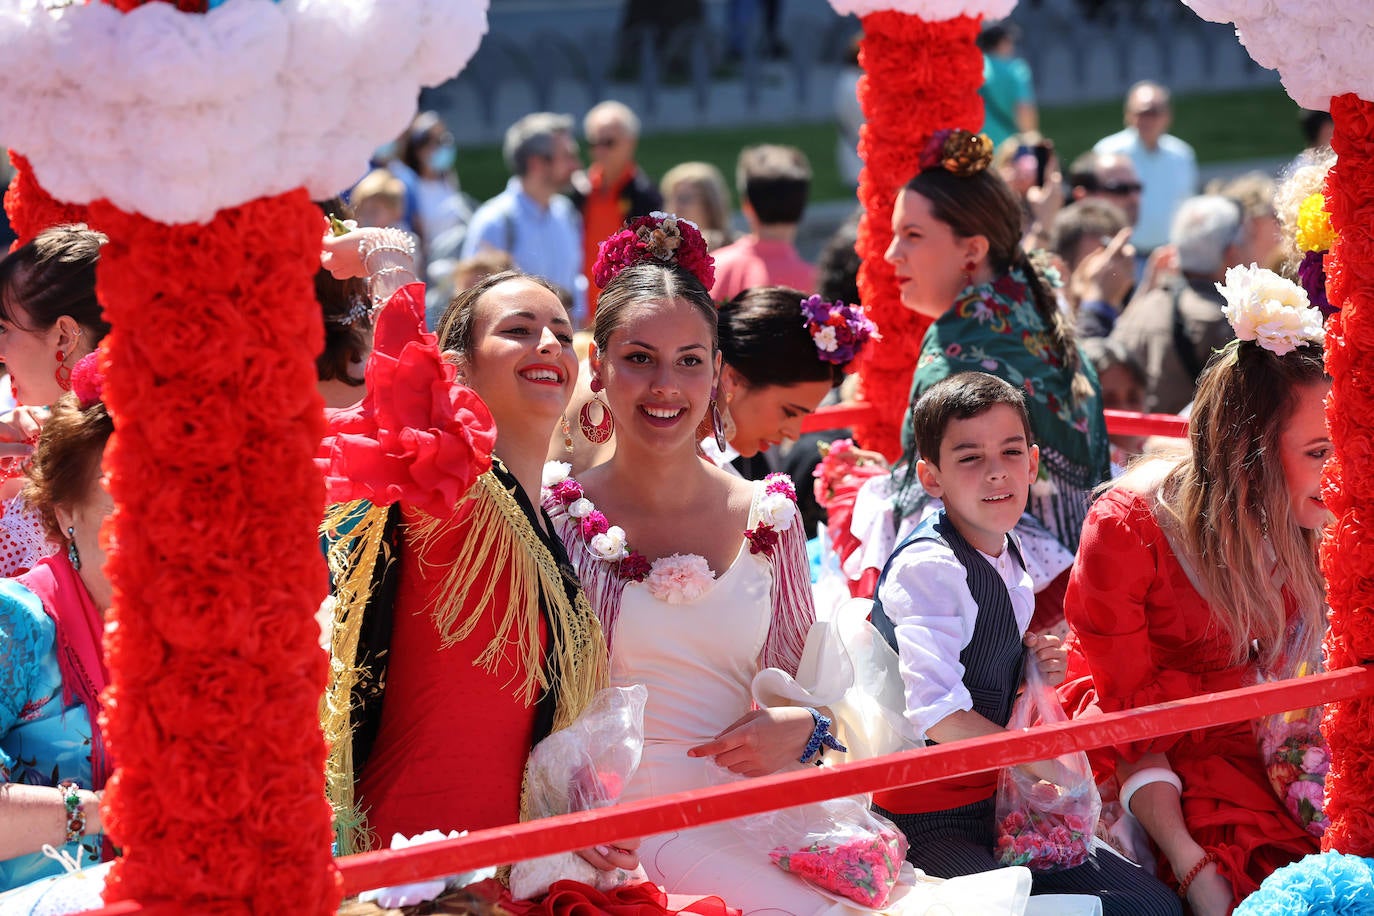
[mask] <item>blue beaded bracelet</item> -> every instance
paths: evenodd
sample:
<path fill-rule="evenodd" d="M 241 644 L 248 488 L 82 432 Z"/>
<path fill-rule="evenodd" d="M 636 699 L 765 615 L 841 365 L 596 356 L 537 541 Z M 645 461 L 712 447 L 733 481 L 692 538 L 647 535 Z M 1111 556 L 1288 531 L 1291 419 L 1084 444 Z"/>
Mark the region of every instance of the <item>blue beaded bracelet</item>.
<path fill-rule="evenodd" d="M 841 752 L 847 752 L 847 748 L 838 741 L 829 731 L 831 724 L 831 719 L 823 715 L 815 708 L 805 707 L 812 716 L 814 721 L 813 731 L 799 760 L 802 763 L 807 763 L 821 750 L 822 746 Z"/>

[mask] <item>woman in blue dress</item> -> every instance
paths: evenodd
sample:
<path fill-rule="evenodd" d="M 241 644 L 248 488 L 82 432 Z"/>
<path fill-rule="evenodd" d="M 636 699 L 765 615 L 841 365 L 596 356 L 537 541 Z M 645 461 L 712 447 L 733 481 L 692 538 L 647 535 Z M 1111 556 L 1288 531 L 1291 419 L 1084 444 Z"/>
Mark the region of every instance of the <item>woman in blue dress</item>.
<path fill-rule="evenodd" d="M 58 861 L 41 853 L 45 845 L 64 851 L 85 864 L 103 858 L 99 794 L 113 768 L 98 728 L 99 694 L 107 679 L 101 643 L 104 615 L 111 603 L 111 587 L 103 571 L 105 557 L 98 538 L 101 525 L 113 505 L 101 481 L 101 458 L 113 426 L 101 399 L 93 354 L 73 370 L 73 391 L 58 401 L 44 426 L 24 495 L 41 516 L 48 535 L 66 546 L 20 577 L 0 580 L 0 892 L 62 870 Z"/>

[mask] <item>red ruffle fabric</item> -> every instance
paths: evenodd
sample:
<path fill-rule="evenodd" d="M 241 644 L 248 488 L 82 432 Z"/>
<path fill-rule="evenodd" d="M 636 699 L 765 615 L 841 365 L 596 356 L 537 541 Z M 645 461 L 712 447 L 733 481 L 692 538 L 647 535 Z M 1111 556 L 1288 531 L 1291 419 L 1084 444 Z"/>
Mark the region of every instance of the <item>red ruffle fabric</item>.
<path fill-rule="evenodd" d="M 1374 226 L 1374 104 L 1350 94 L 1333 98 L 1331 107 L 1335 128 L 1332 145 L 1339 158 L 1326 179 L 1326 200 L 1337 239 L 1326 259 L 1328 299 L 1339 311 L 1327 324 L 1327 367 L 1334 381 L 1328 415 L 1336 457 L 1328 466 L 1323 494 L 1337 521 L 1328 527 L 1321 555 L 1331 610 L 1325 661 L 1330 669 L 1374 661 L 1374 581 L 1367 574 L 1374 559 L 1374 376 L 1365 368 L 1374 363 L 1374 238 L 1369 227 Z M 1329 826 L 1322 838 L 1323 848 L 1361 856 L 1374 856 L 1374 711 L 1374 697 L 1363 697 L 1330 705 L 1323 726 L 1332 764 L 1327 780 Z"/>
<path fill-rule="evenodd" d="M 401 501 L 432 515 L 446 515 L 457 501 L 489 467 L 497 433 L 492 415 L 475 392 L 456 382 L 456 367 L 442 358 L 435 336 L 424 330 L 424 286 L 416 282 L 396 291 L 377 318 L 373 351 L 366 368 L 367 394 L 358 406 L 326 412 L 329 435 L 322 441 L 316 462 L 325 476 L 328 503 L 365 499 L 381 506 Z"/>
<path fill-rule="evenodd" d="M 916 16 L 894 12 L 877 12 L 864 17 L 860 61 L 865 71 L 857 92 L 867 121 L 861 129 L 859 151 L 865 162 L 857 192 L 865 211 L 858 230 L 857 250 L 863 259 L 858 278 L 861 298 L 870 318 L 878 325 L 883 339 L 870 343 L 858 360 L 862 397 L 877 408 L 875 421 L 856 427 L 856 440 L 894 460 L 900 456 L 900 428 L 909 395 L 912 375 L 928 320 L 906 309 L 900 300 L 893 267 L 883 259 L 891 240 L 891 216 L 898 191 L 918 172 L 920 154 L 935 131 L 953 126 L 976 130 L 983 123 L 983 103 L 978 93 L 983 81 L 983 58 L 975 43 L 981 26 L 978 18 L 958 17 L 943 22 L 927 22 Z"/>
<path fill-rule="evenodd" d="M 8 157 L 16 172 L 3 198 L 4 207 L 17 238 L 11 247 L 11 251 L 32 240 L 37 234 L 52 226 L 70 223 L 84 223 L 89 221 L 86 207 L 62 202 L 52 197 L 38 184 L 28 160 L 12 150 Z"/>
<path fill-rule="evenodd" d="M 509 892 L 494 881 L 485 882 L 476 889 L 480 896 L 488 896 L 511 916 L 671 916 L 678 913 L 690 913 L 699 916 L 740 916 L 741 910 L 727 906 L 721 898 L 713 896 L 702 897 L 673 910 L 674 900 L 658 887 L 648 882 L 629 885 L 607 892 L 574 881 L 564 880 L 552 883 L 547 895 L 538 901 L 518 901 L 511 898 Z"/>

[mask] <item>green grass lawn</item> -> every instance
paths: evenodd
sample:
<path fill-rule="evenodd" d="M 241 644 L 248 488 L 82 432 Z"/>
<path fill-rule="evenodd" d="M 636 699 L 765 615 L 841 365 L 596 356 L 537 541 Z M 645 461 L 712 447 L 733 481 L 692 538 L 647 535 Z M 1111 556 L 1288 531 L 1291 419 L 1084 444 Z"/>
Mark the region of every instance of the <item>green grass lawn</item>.
<path fill-rule="evenodd" d="M 1303 146 L 1297 122 L 1298 107 L 1279 88 L 1175 97 L 1175 122 L 1171 132 L 1193 145 L 1202 163 L 1293 156 Z M 641 139 L 638 160 L 651 176 L 659 176 L 674 165 L 687 160 L 705 160 L 718 166 L 732 187 L 736 155 L 743 146 L 766 142 L 794 145 L 806 152 L 814 171 L 813 200 L 833 200 L 853 197 L 838 175 L 834 154 L 837 132 L 832 124 L 770 125 L 656 134 Z M 1042 131 L 1055 142 L 1065 165 L 1102 137 L 1121 128 L 1121 103 L 1111 101 L 1073 106 L 1045 108 L 1041 112 Z M 458 156 L 463 189 L 481 201 L 502 190 L 507 177 L 498 146 L 463 149 Z"/>

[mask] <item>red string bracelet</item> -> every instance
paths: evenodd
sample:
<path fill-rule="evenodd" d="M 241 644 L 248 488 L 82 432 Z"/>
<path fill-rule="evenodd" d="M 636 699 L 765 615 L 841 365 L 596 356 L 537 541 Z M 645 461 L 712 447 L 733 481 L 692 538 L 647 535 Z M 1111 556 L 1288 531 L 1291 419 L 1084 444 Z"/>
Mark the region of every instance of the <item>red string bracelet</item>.
<path fill-rule="evenodd" d="M 1218 862 L 1219 857 L 1215 851 L 1209 849 L 1205 854 L 1179 882 L 1177 892 L 1180 898 L 1186 898 L 1187 891 L 1193 882 L 1208 865 Z"/>

